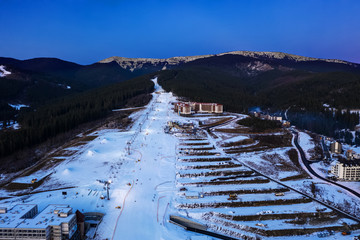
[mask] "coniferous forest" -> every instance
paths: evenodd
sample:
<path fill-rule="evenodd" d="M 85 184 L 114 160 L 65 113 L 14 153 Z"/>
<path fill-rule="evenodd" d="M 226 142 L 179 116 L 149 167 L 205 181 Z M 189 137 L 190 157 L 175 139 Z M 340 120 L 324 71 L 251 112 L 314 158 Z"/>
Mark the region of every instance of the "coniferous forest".
<path fill-rule="evenodd" d="M 141 106 L 146 104 L 149 98 L 140 97 L 136 98 L 137 96 L 148 95 L 153 91 L 153 82 L 150 81 L 151 75 L 145 75 L 140 77 L 126 81 L 84 92 L 80 94 L 65 97 L 55 100 L 36 109 L 27 109 L 22 111 L 18 117 L 18 121 L 21 126 L 19 130 L 10 130 L 0 131 L 0 156 L 5 156 L 24 148 L 31 147 L 59 134 L 70 130 L 78 126 L 83 123 L 89 122 L 106 116 L 110 112 L 114 109 L 119 108 L 128 107 L 131 101 L 131 107 Z"/>
<path fill-rule="evenodd" d="M 205 58 L 168 67 L 167 70 L 158 71 L 160 67 L 150 64 L 133 72 L 122 68 L 115 62 L 82 66 L 57 59 L 37 59 L 22 61 L 11 59 L 0 59 L 14 73 L 1 80 L 0 119 L 5 126 L 15 119 L 22 127 L 17 130 L 4 129 L 0 133 L 0 156 L 5 156 L 24 148 L 33 146 L 59 134 L 75 128 L 80 124 L 99 119 L 107 115 L 111 109 L 123 107 L 130 103 L 145 104 L 146 98 L 133 98 L 151 92 L 154 84 L 148 80 L 156 74 L 160 84 L 165 90 L 194 101 L 223 103 L 225 111 L 244 113 L 257 106 L 267 113 L 277 113 L 285 117 L 284 111 L 291 123 L 303 129 L 350 141 L 349 132 L 343 129 L 353 130 L 359 121 L 359 115 L 346 109 L 360 109 L 360 71 L 357 67 L 336 63 L 329 63 L 321 61 L 297 62 L 287 58 L 279 59 L 262 57 L 254 58 L 229 54 Z M 13 99 L 25 100 L 33 108 L 23 108 L 19 112 L 7 105 Z M 266 66 L 266 71 L 252 69 L 255 60 Z M 125 80 L 145 73 L 149 74 L 126 81 Z M 69 83 L 71 89 L 66 88 Z M 113 85 L 106 85 L 119 82 Z"/>
<path fill-rule="evenodd" d="M 285 110 L 290 109 L 287 113 L 288 120 L 297 127 L 340 139 L 345 139 L 341 134 L 341 129 L 348 129 L 352 132 L 359 121 L 359 114 L 346 109 L 358 109 L 360 105 L 360 75 L 356 73 L 341 72 L 329 73 L 316 73 L 304 71 L 291 71 L 281 72 L 276 70 L 250 77 L 236 76 L 218 69 L 208 68 L 188 67 L 159 72 L 159 82 L 167 91 L 171 91 L 178 95 L 183 96 L 193 101 L 217 102 L 223 104 L 225 111 L 245 113 L 255 107 L 259 107 L 267 113 L 277 113 L 285 117 Z M 331 109 L 323 106 L 330 105 Z"/>

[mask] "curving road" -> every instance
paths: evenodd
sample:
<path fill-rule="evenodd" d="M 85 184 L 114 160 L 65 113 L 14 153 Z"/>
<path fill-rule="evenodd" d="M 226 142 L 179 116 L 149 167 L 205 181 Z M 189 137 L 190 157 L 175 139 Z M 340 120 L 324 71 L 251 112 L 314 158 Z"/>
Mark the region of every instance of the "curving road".
<path fill-rule="evenodd" d="M 274 182 L 291 190 L 311 199 L 343 215 L 355 221 L 360 222 L 360 218 L 359 218 L 341 210 L 331 205 L 321 201 L 309 195 L 304 193 L 301 191 L 289 186 L 285 184 L 280 181 L 266 175 L 258 171 L 244 162 L 239 160 L 235 157 L 229 155 L 224 152 L 223 149 L 214 144 L 215 148 L 220 152 L 221 152 L 226 156 L 231 157 L 233 160 L 242 164 L 256 173 Z M 301 155 L 303 160 L 306 159 L 305 155 L 302 149 L 299 145 L 297 141 L 297 139 L 298 135 L 297 134 L 295 139 L 296 141 L 294 141 L 296 146 L 298 149 Z M 316 176 L 318 175 L 308 166 L 311 170 L 312 173 L 315 173 L 314 175 Z M 210 137 L 209 133 L 205 132 L 207 134 L 209 141 L 211 137 Z M 325 180 L 326 181 L 328 180 L 323 178 L 319 177 Z M 360 194 L 357 193 L 358 197 Z M 333 183 L 334 182 L 328 181 L 329 182 Z M 334 183 L 337 185 L 339 184 Z M 343 187 L 345 186 L 340 186 Z"/>
<path fill-rule="evenodd" d="M 335 182 L 325 178 L 317 174 L 311 167 L 308 160 L 306 158 L 305 154 L 303 150 L 300 146 L 298 142 L 298 132 L 294 131 L 292 131 L 292 132 L 294 136 L 294 143 L 296 147 L 299 152 L 303 163 L 309 172 L 315 176 L 316 177 L 322 180 L 335 185 L 342 188 L 347 191 L 353 194 L 359 198 L 360 198 L 360 193 L 357 192 L 352 189 Z"/>

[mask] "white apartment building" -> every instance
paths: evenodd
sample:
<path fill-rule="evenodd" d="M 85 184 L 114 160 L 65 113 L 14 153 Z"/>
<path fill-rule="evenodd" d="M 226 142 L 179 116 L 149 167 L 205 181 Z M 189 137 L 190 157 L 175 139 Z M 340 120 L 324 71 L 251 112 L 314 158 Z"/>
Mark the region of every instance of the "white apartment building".
<path fill-rule="evenodd" d="M 360 181 L 360 162 L 359 160 L 355 160 L 353 161 L 340 161 L 333 165 L 331 169 L 331 173 L 335 175 L 338 179 L 345 181 Z"/>

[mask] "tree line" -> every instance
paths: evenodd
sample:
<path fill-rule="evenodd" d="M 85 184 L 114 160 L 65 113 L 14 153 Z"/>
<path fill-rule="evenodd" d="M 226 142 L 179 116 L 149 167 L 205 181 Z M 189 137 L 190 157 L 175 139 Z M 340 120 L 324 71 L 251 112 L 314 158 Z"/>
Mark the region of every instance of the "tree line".
<path fill-rule="evenodd" d="M 339 135 L 339 131 L 343 129 L 348 129 L 353 131 L 355 127 L 359 122 L 359 113 L 355 112 L 353 113 L 349 110 L 343 111 L 339 110 L 335 111 L 329 110 L 325 110 L 317 112 L 311 112 L 298 109 L 299 110 L 290 111 L 287 113 L 288 117 L 292 124 L 302 129 L 306 129 L 313 132 L 340 139 L 344 138 Z"/>
<path fill-rule="evenodd" d="M 335 137 L 336 131 L 343 129 L 347 129 L 354 130 L 355 125 L 359 124 L 359 115 L 343 109 L 360 107 L 360 76 L 357 74 L 344 72 L 322 73 L 314 73 L 302 71 L 282 71 L 276 70 L 267 72 L 254 76 L 235 76 L 221 70 L 208 67 L 195 67 L 161 71 L 159 74 L 159 82 L 167 91 L 171 91 L 178 95 L 193 101 L 218 102 L 224 105 L 224 110 L 232 112 L 248 113 L 249 109 L 256 107 L 260 107 L 268 112 L 276 112 L 284 110 L 291 107 L 288 116 L 291 123 L 301 128 L 329 136 Z M 326 103 L 335 108 L 341 110 L 335 111 L 329 110 L 322 106 Z"/>
<path fill-rule="evenodd" d="M 132 100 L 141 94 L 150 94 L 153 90 L 154 86 L 150 79 L 151 76 L 147 75 L 134 79 L 85 92 L 71 96 L 64 97 L 36 109 L 29 108 L 21 112 L 17 120 L 22 128 L 15 130 L 6 130 L 0 132 L 0 156 L 5 156 L 24 148 L 33 146 L 59 134 L 70 130 L 78 126 L 83 123 L 89 122 L 106 116 L 112 109 L 125 107 L 130 101 L 133 106 L 146 104 L 141 100 L 149 98 L 137 98 L 137 101 Z"/>

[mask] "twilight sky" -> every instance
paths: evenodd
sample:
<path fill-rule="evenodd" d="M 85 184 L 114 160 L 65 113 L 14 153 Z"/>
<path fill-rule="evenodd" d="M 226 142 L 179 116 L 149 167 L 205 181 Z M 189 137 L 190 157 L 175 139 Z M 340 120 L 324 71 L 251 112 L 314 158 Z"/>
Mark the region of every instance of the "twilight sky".
<path fill-rule="evenodd" d="M 354 0 L 157 0 L 21 0 L 0 0 L 0 56 L 24 59 L 39 57 L 55 57 L 83 64 L 89 64 L 111 56 L 165 58 L 175 56 L 210 54 L 238 50 L 261 51 L 278 51 L 312 57 L 341 59 L 360 63 L 360 0 Z"/>

